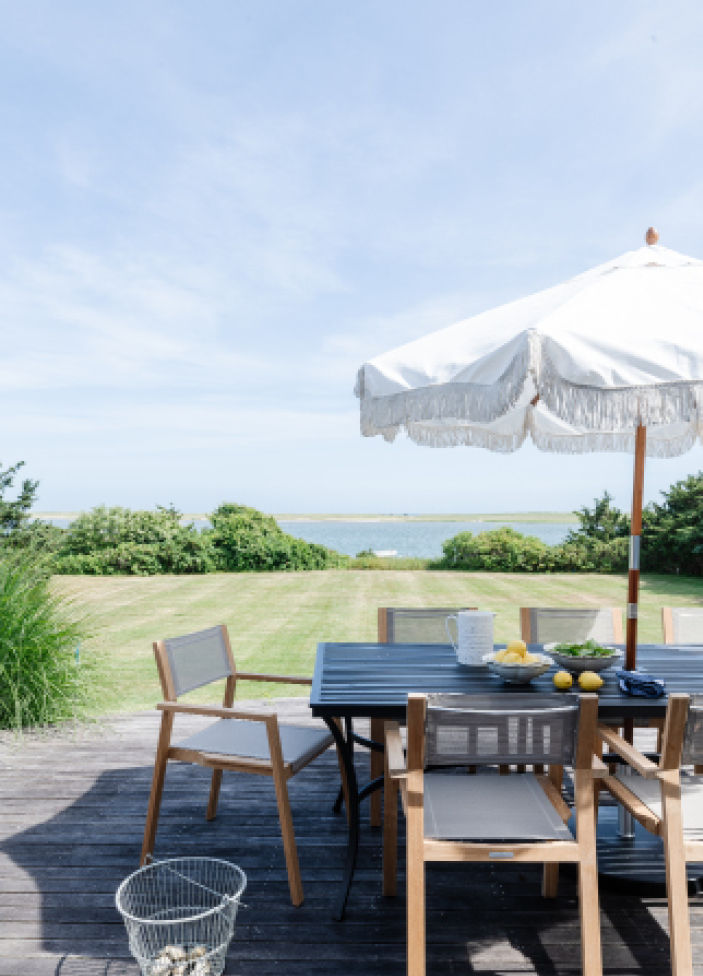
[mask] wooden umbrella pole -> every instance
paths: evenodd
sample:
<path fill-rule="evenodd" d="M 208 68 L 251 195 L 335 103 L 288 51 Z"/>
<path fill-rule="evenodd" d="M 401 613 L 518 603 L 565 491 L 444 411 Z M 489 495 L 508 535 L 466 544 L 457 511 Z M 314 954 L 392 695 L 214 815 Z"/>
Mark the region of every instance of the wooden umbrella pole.
<path fill-rule="evenodd" d="M 640 423 L 636 430 L 634 476 L 629 558 L 628 597 L 626 643 L 626 670 L 634 670 L 636 666 L 637 652 L 637 632 L 640 565 L 640 546 L 642 527 L 643 490 L 646 447 L 646 427 Z"/>

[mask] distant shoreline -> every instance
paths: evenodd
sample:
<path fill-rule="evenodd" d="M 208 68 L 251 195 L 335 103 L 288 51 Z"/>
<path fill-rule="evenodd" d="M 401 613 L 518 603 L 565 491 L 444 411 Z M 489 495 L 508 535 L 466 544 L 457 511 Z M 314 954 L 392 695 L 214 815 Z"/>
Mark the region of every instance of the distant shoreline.
<path fill-rule="evenodd" d="M 272 515 L 277 521 L 294 522 L 392 522 L 512 522 L 535 523 L 577 523 L 578 519 L 572 512 L 565 513 L 543 512 L 514 512 L 510 513 L 458 514 L 424 514 L 420 515 L 400 514 L 297 514 L 289 513 Z M 74 519 L 81 513 L 77 512 L 33 512 L 32 517 L 38 519 Z M 183 513 L 183 520 L 210 518 L 207 513 Z"/>

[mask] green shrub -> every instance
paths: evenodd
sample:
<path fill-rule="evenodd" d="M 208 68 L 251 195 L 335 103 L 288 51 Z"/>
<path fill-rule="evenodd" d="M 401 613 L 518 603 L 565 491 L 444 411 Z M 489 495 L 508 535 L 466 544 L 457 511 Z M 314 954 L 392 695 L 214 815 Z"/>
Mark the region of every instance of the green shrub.
<path fill-rule="evenodd" d="M 0 728 L 22 728 L 78 716 L 85 701 L 86 687 L 83 667 L 77 664 L 75 654 L 77 643 L 83 635 L 81 626 L 74 618 L 70 604 L 51 595 L 46 563 L 22 554 L 0 559 Z"/>
<path fill-rule="evenodd" d="M 5 543 L 8 548 L 15 550 L 23 550 L 40 555 L 48 555 L 58 553 L 62 546 L 66 535 L 66 530 L 49 522 L 38 520 L 33 520 L 23 524 L 14 532 L 6 538 Z"/>
<path fill-rule="evenodd" d="M 668 492 L 663 493 L 664 503 L 650 505 L 643 514 L 642 565 L 646 570 L 663 573 L 679 573 L 692 576 L 703 576 L 703 471 L 672 485 Z"/>
<path fill-rule="evenodd" d="M 587 572 L 608 573 L 621 571 L 627 567 L 628 542 L 626 538 L 617 538 L 605 543 L 597 538 L 577 538 L 572 532 L 573 540 L 558 546 L 551 546 L 534 536 L 525 536 L 508 526 L 499 529 L 476 534 L 463 532 L 443 543 L 444 558 L 430 568 L 498 572 L 550 573 L 555 572 Z"/>
<path fill-rule="evenodd" d="M 478 570 L 512 572 L 548 572 L 552 569 L 550 547 L 534 536 L 525 536 L 509 527 L 503 527 L 499 529 L 479 533 L 463 532 L 446 541 L 443 545 L 444 556 L 440 564 L 442 568 L 468 570 Z"/>
<path fill-rule="evenodd" d="M 703 472 L 673 484 L 663 495 L 663 502 L 648 505 L 643 512 L 641 567 L 644 571 L 668 574 L 703 575 Z M 575 549 L 579 551 L 581 561 L 598 572 L 620 571 L 627 568 L 627 539 L 630 529 L 629 517 L 612 506 L 610 497 L 606 491 L 601 499 L 595 500 L 593 509 L 583 508 L 577 514 L 581 523 L 579 530 L 570 533 L 564 545 L 570 552 Z"/>
<path fill-rule="evenodd" d="M 434 567 L 431 559 L 419 557 L 378 557 L 373 552 L 361 551 L 356 557 L 350 558 L 346 568 L 350 569 L 373 570 L 394 570 L 399 571 L 422 570 Z"/>
<path fill-rule="evenodd" d="M 605 574 L 623 572 L 628 568 L 629 538 L 615 538 L 606 542 L 596 539 L 581 541 L 566 541 L 563 545 L 551 547 L 553 560 L 552 572 L 584 572 Z"/>
<path fill-rule="evenodd" d="M 284 532 L 274 518 L 248 507 L 224 503 L 211 516 L 213 528 L 211 537 L 218 568 L 227 572 L 316 570 L 345 565 L 349 562 L 348 558 L 323 546 L 298 539 Z"/>
<path fill-rule="evenodd" d="M 160 508 L 155 511 L 132 511 L 128 509 L 99 507 L 78 516 L 66 531 L 56 562 L 56 572 L 61 574 L 108 575 L 121 575 L 194 574 L 211 572 L 217 567 L 211 532 L 199 533 L 193 525 L 182 525 L 177 510 Z"/>

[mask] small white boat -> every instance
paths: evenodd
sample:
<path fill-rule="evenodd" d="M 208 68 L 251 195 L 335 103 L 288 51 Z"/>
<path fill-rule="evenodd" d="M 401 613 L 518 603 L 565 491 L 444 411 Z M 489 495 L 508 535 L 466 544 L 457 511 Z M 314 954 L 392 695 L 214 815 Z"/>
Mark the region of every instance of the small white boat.
<path fill-rule="evenodd" d="M 398 553 L 397 550 L 377 550 L 379 551 L 374 551 L 374 555 L 378 557 L 397 557 Z"/>

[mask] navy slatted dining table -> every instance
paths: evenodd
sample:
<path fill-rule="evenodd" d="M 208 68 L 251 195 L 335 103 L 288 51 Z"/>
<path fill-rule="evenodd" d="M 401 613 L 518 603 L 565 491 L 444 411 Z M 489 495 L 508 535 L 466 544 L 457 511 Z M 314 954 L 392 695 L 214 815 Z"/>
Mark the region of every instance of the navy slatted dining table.
<path fill-rule="evenodd" d="M 310 700 L 311 714 L 324 720 L 332 732 L 344 763 L 349 797 L 347 853 L 343 877 L 335 912 L 337 918 L 343 918 L 352 882 L 358 850 L 360 825 L 359 806 L 364 799 L 382 786 L 382 777 L 359 787 L 354 761 L 354 744 L 381 751 L 384 747 L 354 733 L 353 722 L 355 718 L 383 718 L 404 721 L 408 693 L 460 693 L 472 695 L 500 690 L 507 695 L 527 692 L 560 695 L 551 681 L 556 667 L 527 685 L 507 685 L 485 669 L 470 669 L 458 664 L 454 650 L 450 645 L 427 645 L 360 643 L 321 643 L 318 648 Z M 641 645 L 638 649 L 638 669 L 665 679 L 667 691 L 703 695 L 703 647 L 681 647 L 673 645 Z M 610 722 L 665 717 L 667 697 L 655 699 L 628 696 L 622 693 L 613 669 L 602 672 L 604 684 L 599 693 L 599 717 Z M 543 651 L 542 644 L 529 647 L 532 652 Z M 344 731 L 336 724 L 335 719 L 344 719 Z"/>

